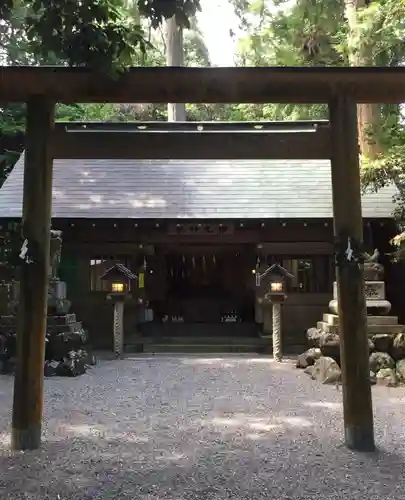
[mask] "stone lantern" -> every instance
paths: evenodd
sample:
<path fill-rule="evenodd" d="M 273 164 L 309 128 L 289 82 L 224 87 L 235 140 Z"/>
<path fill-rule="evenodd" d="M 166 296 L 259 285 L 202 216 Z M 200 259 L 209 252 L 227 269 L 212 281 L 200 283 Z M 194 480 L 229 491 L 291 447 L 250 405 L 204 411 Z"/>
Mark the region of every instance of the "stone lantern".
<path fill-rule="evenodd" d="M 287 297 L 286 293 L 287 289 L 287 280 L 294 277 L 288 271 L 279 264 L 273 264 L 262 273 L 258 272 L 255 273 L 256 286 L 261 287 L 265 293 L 261 299 L 264 310 L 264 323 L 265 329 L 269 316 L 269 311 L 268 306 L 272 305 L 272 330 L 273 356 L 275 361 L 280 362 L 282 358 L 281 345 L 281 305 Z"/>
<path fill-rule="evenodd" d="M 117 263 L 103 274 L 100 279 L 107 282 L 109 290 L 108 291 L 107 299 L 113 301 L 114 305 L 113 338 L 114 336 L 114 350 L 117 358 L 121 358 L 124 353 L 124 333 L 123 329 L 124 305 L 126 301 L 132 298 L 132 294 L 131 294 L 133 282 L 138 280 L 136 275 L 123 264 Z"/>

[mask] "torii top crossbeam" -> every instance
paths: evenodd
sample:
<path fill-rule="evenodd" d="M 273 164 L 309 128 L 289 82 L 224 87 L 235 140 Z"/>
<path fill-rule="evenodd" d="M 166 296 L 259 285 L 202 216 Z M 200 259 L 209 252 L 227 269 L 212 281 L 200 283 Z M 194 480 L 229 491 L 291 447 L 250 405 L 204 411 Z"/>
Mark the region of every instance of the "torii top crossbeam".
<path fill-rule="evenodd" d="M 118 78 L 108 77 L 84 68 L 52 67 L 14 67 L 0 67 L 0 102 L 23 102 L 36 95 L 42 95 L 56 102 L 127 102 L 150 103 L 172 102 L 203 103 L 325 103 L 338 94 L 346 94 L 359 103 L 399 103 L 405 101 L 405 67 L 388 68 L 372 67 L 351 68 L 329 67 L 307 67 L 189 68 L 171 67 L 131 68 Z"/>

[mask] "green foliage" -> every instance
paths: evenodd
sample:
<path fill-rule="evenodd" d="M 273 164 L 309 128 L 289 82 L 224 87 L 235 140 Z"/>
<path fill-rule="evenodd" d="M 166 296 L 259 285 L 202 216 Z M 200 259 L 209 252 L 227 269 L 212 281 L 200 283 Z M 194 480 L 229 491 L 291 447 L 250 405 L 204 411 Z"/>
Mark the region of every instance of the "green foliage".
<path fill-rule="evenodd" d="M 239 42 L 237 64 L 241 66 L 286 66 L 341 65 L 347 63 L 340 43 L 344 37 L 344 1 L 326 0 L 322 2 L 315 0 L 278 0 L 271 2 L 264 0 L 232 0 L 235 11 L 246 34 Z M 327 119 L 327 107 L 323 105 L 310 106 L 270 104 L 262 106 L 243 105 L 243 109 L 248 113 L 250 119 L 288 120 L 311 119 Z"/>
<path fill-rule="evenodd" d="M 144 30 L 134 15 L 135 11 L 148 18 L 155 28 L 165 19 L 176 15 L 178 22 L 187 26 L 190 16 L 193 16 L 200 7 L 199 0 L 136 0 L 135 10 L 133 3 L 125 0 L 83 0 L 79 2 L 72 0 L 6 0 L 0 10 L 0 17 L 3 21 L 2 32 L 9 34 L 18 30 L 20 42 L 39 58 L 59 60 L 73 66 L 85 66 L 109 73 L 122 70 L 131 65 L 138 52 L 144 53 L 148 45 Z"/>
<path fill-rule="evenodd" d="M 209 56 L 194 16 L 199 4 L 198 0 L 165 0 L 164 5 L 158 2 L 138 0 L 106 0 L 76 2 L 72 0 L 27 1 L 15 0 L 9 4 L 9 9 L 0 11 L 3 17 L 0 27 L 0 53 L 4 63 L 17 65 L 68 64 L 96 66 L 98 70 L 109 71 L 135 65 L 152 66 L 166 65 L 165 47 L 158 30 L 148 31 L 147 27 L 177 12 L 181 23 L 189 22 L 191 30 L 186 30 L 184 43 L 187 64 L 197 66 L 209 65 Z M 57 104 L 56 119 L 66 121 L 104 121 L 163 120 L 167 119 L 166 105 L 82 104 L 73 105 Z M 0 137 L 14 136 L 25 129 L 25 104 L 9 104 L 0 108 Z M 21 150 L 11 151 L 0 151 L 0 182 L 5 179 Z M 194 117 L 201 114 L 198 105 L 190 110 Z M 124 26 L 128 32 L 114 30 L 118 26 Z M 132 39 L 133 44 L 125 49 L 120 43 L 128 44 Z M 148 15 L 151 11 L 150 19 L 142 19 L 140 14 Z M 152 12 L 153 4 L 158 7 Z M 202 109 L 202 116 L 207 111 Z"/>
<path fill-rule="evenodd" d="M 154 28 L 155 28 L 161 24 L 163 20 L 168 19 L 175 15 L 177 24 L 182 25 L 186 27 L 190 27 L 190 19 L 201 9 L 200 0 L 138 0 L 138 6 L 140 14 L 150 19 Z"/>
<path fill-rule="evenodd" d="M 246 33 L 239 46 L 239 65 L 274 66 L 347 66 L 351 61 L 379 66 L 396 66 L 404 63 L 405 55 L 404 21 L 405 17 L 405 0 L 374 0 L 367 2 L 367 6 L 352 13 L 355 17 L 349 30 L 346 8 L 351 5 L 346 0 L 231 0 L 241 25 Z M 361 157 L 363 189 L 368 190 L 377 190 L 390 183 L 394 183 L 398 189 L 394 214 L 405 228 L 405 130 L 399 107 L 384 105 L 382 109 L 383 120 L 376 130 L 369 130 L 370 137 L 378 143 L 384 152 L 372 161 Z M 271 105 L 259 106 L 242 105 L 237 108 L 248 119 L 264 118 L 287 120 L 328 118 L 326 106 Z"/>
<path fill-rule="evenodd" d="M 372 0 L 367 7 L 359 10 L 356 18 L 357 28 L 355 33 L 350 33 L 346 16 L 344 0 L 231 0 L 235 11 L 246 34 L 239 43 L 238 64 L 244 66 L 347 66 L 349 62 L 349 52 L 358 53 L 367 45 L 372 64 L 385 66 L 398 65 L 404 60 L 405 50 L 404 34 L 405 0 Z M 287 106 L 274 105 L 272 110 L 267 109 L 265 115 L 285 119 L 325 118 L 327 111 L 324 106 Z"/>

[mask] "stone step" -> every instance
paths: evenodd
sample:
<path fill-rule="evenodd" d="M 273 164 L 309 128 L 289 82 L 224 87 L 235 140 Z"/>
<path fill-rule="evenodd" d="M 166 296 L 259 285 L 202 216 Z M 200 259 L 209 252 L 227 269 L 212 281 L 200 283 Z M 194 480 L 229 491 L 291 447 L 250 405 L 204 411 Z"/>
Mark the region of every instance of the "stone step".
<path fill-rule="evenodd" d="M 207 337 L 245 337 L 257 335 L 259 328 L 256 324 L 252 323 L 165 323 L 161 324 L 153 322 L 149 322 L 143 324 L 138 327 L 140 332 L 146 337 L 153 337 L 157 336 L 164 337 L 184 337 L 188 339 L 192 337 L 196 338 Z"/>
<path fill-rule="evenodd" d="M 170 344 L 172 343 L 164 344 L 153 343 L 151 344 L 144 344 L 143 349 L 143 353 L 162 353 L 183 354 L 187 353 L 206 354 L 237 353 L 250 353 L 255 354 L 259 353 L 266 354 L 271 352 L 270 346 L 257 346 L 238 344 L 240 345 L 218 344 L 211 345 L 207 344 Z"/>
<path fill-rule="evenodd" d="M 256 336 L 254 337 L 229 337 L 225 336 L 199 337 L 191 337 L 185 338 L 184 336 L 174 337 L 159 336 L 151 337 L 142 337 L 138 335 L 131 335 L 125 337 L 125 344 L 128 345 L 141 343 L 145 344 L 183 345 L 230 345 L 228 346 L 237 345 L 250 345 L 254 347 L 271 344 L 271 338 L 264 338 Z"/>
<path fill-rule="evenodd" d="M 16 320 L 14 324 L 0 324 L 0 334 L 12 334 L 16 333 L 17 329 L 17 322 Z"/>
<path fill-rule="evenodd" d="M 79 330 L 83 328 L 82 323 L 83 322 L 79 322 L 75 321 L 77 322 L 66 324 L 61 324 L 47 325 L 47 331 L 52 334 L 55 333 L 61 333 L 69 331 L 70 332 L 74 332 Z"/>
<path fill-rule="evenodd" d="M 76 314 L 72 313 L 62 315 L 47 315 L 47 325 L 66 325 L 71 324 L 76 322 Z M 17 316 L 13 315 L 5 315 L 0 317 L 0 327 L 15 326 L 17 322 Z"/>
<path fill-rule="evenodd" d="M 70 323 L 72 324 L 47 325 L 47 333 L 51 333 L 74 332 L 78 330 L 83 328 L 81 322 Z M 11 324 L 5 325 L 0 325 L 0 334 L 9 334 L 7 333 L 15 334 L 17 331 L 17 321 L 12 326 Z"/>
<path fill-rule="evenodd" d="M 187 345 L 185 344 L 194 345 L 202 344 L 213 345 L 217 344 L 230 345 L 254 345 L 252 346 L 267 344 L 269 340 L 258 337 L 247 337 L 237 338 L 224 336 L 208 337 L 191 337 L 187 338 L 183 337 L 176 337 L 156 337 L 150 341 L 157 343 L 161 343 L 168 344 L 166 343 L 174 344 Z"/>
<path fill-rule="evenodd" d="M 68 313 L 70 314 L 48 316 L 47 319 L 47 324 L 50 325 L 65 325 L 69 324 L 76 323 L 76 314 L 72 313 Z"/>
<path fill-rule="evenodd" d="M 369 335 L 376 334 L 395 334 L 405 332 L 405 326 L 399 324 L 387 325 L 384 324 L 380 325 L 368 325 L 367 331 Z M 321 330 L 326 333 L 332 333 L 339 334 L 339 325 L 331 325 L 323 321 L 317 322 L 317 328 Z"/>
<path fill-rule="evenodd" d="M 156 337 L 152 338 L 144 337 L 134 334 L 125 338 L 125 352 L 132 353 L 168 353 L 183 354 L 187 353 L 202 354 L 220 354 L 222 353 L 271 354 L 272 350 L 272 339 L 271 335 L 265 338 L 261 337 L 254 337 L 234 338 L 225 336 L 188 338 L 182 337 Z M 306 348 L 306 344 L 303 340 L 301 344 L 296 338 L 294 343 L 292 339 L 283 339 L 282 346 L 283 353 L 287 355 L 295 355 L 303 352 Z"/>
<path fill-rule="evenodd" d="M 2 315 L 0 319 L 0 326 L 15 325 L 17 322 L 17 316 L 13 315 Z"/>
<path fill-rule="evenodd" d="M 398 316 L 367 316 L 367 325 L 398 325 Z M 323 316 L 323 322 L 333 326 L 338 326 L 339 322 L 338 315 L 325 313 Z"/>

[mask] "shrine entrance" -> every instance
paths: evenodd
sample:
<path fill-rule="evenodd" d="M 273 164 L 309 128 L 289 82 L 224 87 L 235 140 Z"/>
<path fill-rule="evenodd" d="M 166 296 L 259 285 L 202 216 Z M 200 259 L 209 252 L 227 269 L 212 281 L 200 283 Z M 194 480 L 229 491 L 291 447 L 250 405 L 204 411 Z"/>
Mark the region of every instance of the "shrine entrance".
<path fill-rule="evenodd" d="M 165 256 L 166 285 L 165 312 L 162 316 L 163 321 L 191 323 L 214 323 L 245 322 L 254 320 L 254 295 L 250 294 L 247 284 L 251 266 L 246 255 L 237 245 L 230 245 L 220 248 L 208 245 L 185 245 L 168 251 Z"/>

